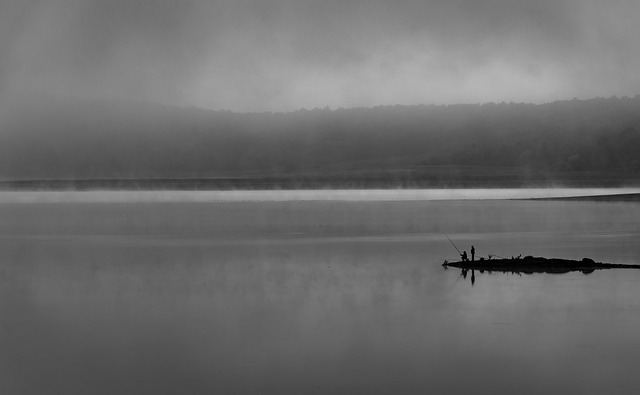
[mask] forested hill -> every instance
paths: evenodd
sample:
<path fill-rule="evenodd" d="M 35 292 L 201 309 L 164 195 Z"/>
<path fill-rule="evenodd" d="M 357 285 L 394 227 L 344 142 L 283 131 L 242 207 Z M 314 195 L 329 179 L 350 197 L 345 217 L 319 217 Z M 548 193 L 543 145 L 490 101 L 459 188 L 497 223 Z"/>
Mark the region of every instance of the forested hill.
<path fill-rule="evenodd" d="M 17 100 L 0 108 L 0 174 L 4 187 L 100 187 L 252 188 L 509 186 L 536 185 L 638 185 L 640 178 L 640 95 L 633 98 L 617 98 L 561 101 L 542 105 L 506 103 L 475 105 L 426 106 L 399 106 L 330 110 L 301 110 L 289 113 L 237 113 L 173 107 L 132 102 L 61 100 Z"/>

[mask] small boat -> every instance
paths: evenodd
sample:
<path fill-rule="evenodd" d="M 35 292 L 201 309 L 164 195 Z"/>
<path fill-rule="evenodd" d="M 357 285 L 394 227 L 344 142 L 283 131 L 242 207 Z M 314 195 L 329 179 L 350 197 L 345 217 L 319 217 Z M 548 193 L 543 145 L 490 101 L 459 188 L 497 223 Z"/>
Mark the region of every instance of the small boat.
<path fill-rule="evenodd" d="M 591 273 L 596 270 L 611 269 L 640 269 L 640 265 L 626 264 L 616 264 L 597 262 L 588 258 L 577 260 L 527 256 L 523 258 L 501 259 L 483 259 L 472 261 L 443 262 L 443 267 L 447 268 L 452 267 L 463 269 L 463 271 L 469 270 L 473 270 L 493 272 L 520 273 L 528 274 L 539 273 L 554 273 L 558 274 L 579 271 L 586 274 Z"/>

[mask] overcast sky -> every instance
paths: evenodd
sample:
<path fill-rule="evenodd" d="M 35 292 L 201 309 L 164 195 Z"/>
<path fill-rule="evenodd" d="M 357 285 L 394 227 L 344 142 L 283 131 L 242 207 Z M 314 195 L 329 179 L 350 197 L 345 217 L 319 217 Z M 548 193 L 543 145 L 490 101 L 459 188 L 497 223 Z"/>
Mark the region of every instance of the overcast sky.
<path fill-rule="evenodd" d="M 87 97 L 122 98 L 236 111 L 277 111 L 328 106 L 332 108 L 391 104 L 446 103 L 500 101 L 542 102 L 560 99 L 637 95 L 640 89 L 640 1 L 636 0 L 325 0 L 188 1 L 184 0 L 0 0 L 0 89 L 4 96 L 18 92 L 49 93 Z"/>

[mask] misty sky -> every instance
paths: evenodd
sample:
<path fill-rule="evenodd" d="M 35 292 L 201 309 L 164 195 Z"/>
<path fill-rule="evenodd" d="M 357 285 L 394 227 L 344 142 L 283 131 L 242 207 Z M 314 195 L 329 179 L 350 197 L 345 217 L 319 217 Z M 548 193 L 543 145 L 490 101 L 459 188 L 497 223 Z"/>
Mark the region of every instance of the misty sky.
<path fill-rule="evenodd" d="M 640 89 L 640 0 L 369 0 L 254 0 L 202 1 L 170 0 L 0 0 L 0 89 L 4 97 L 24 92 L 100 98 L 122 98 L 236 111 L 279 111 L 328 106 L 332 108 L 400 104 L 511 101 L 541 102 L 561 99 L 637 95 Z"/>

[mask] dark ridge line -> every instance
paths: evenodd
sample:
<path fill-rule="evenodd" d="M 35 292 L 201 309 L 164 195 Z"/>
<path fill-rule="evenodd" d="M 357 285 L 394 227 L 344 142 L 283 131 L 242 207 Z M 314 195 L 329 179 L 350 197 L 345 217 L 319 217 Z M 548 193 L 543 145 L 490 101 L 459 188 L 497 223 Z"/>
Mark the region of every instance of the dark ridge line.
<path fill-rule="evenodd" d="M 34 191 L 41 190 L 51 191 L 62 190 L 238 190 L 298 190 L 331 189 L 357 190 L 362 189 L 427 189 L 466 188 L 470 189 L 513 188 L 542 188 L 551 187 L 547 182 L 528 182 L 516 180 L 506 180 L 489 183 L 466 179 L 449 181 L 445 179 L 413 178 L 399 179 L 381 174 L 380 175 L 350 176 L 309 175 L 240 177 L 234 176 L 191 178 L 128 178 L 56 179 L 28 179 L 0 180 L 0 190 Z M 615 195 L 538 198 L 518 198 L 518 200 L 526 199 L 539 200 L 611 200 L 640 201 L 640 194 L 617 194 Z M 629 186 L 629 184 L 603 184 L 595 182 L 588 187 L 607 188 L 618 188 Z M 567 183 L 560 186 L 569 188 L 585 187 L 584 184 Z"/>
<path fill-rule="evenodd" d="M 595 201 L 618 202 L 640 202 L 640 193 L 627 193 L 625 194 L 597 195 L 589 196 L 590 195 L 581 196 L 559 197 L 553 197 L 531 198 L 526 200 L 549 201 Z"/>

